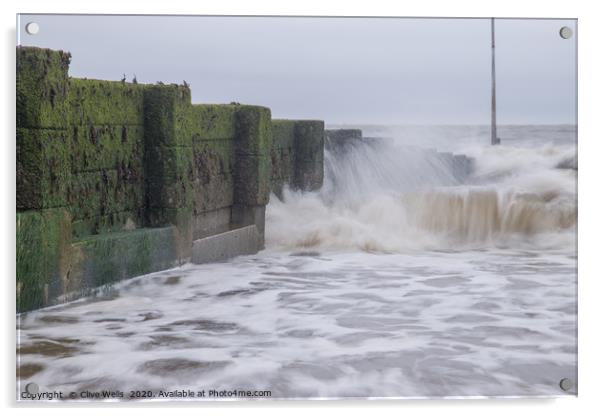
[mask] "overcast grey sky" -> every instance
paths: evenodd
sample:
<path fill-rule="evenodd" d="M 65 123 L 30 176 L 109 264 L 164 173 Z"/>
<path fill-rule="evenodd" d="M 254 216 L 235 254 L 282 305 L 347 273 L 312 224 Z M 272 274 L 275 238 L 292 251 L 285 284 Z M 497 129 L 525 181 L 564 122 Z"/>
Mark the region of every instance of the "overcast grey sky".
<path fill-rule="evenodd" d="M 20 44 L 67 50 L 73 53 L 70 76 L 117 80 L 126 72 L 129 81 L 135 73 L 139 82 L 189 82 L 195 103 L 227 103 L 232 101 L 269 106 L 276 118 L 319 118 L 329 123 L 420 124 L 490 124 L 490 19 L 446 19 L 234 17 L 22 15 L 18 35 Z M 564 41 L 557 33 L 562 26 L 576 27 L 575 20 L 496 20 L 498 119 L 499 124 L 541 124 L 574 123 L 576 119 L 576 36 Z M 28 35 L 23 28 L 30 21 L 38 22 L 41 31 L 35 36 Z"/>

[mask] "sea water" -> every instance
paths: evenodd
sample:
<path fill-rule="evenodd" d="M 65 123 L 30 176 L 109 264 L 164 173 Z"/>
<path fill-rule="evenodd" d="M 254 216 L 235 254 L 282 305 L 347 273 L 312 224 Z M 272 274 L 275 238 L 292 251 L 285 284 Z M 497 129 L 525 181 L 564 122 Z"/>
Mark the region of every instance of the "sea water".
<path fill-rule="evenodd" d="M 107 295 L 18 315 L 18 389 L 33 381 L 44 391 L 122 391 L 126 400 L 132 391 L 152 392 L 180 390 L 270 391 L 270 398 L 450 397 L 467 396 L 545 396 L 566 394 L 558 385 L 563 377 L 577 382 L 576 134 L 574 126 L 504 126 L 499 129 L 502 145 L 489 146 L 488 129 L 476 126 L 363 126 L 364 135 L 386 137 L 378 143 L 360 143 L 341 153 L 325 152 L 325 184 L 319 192 L 302 193 L 285 190 L 281 200 L 272 194 L 266 213 L 266 249 L 256 255 L 239 257 L 224 263 L 185 266 L 117 283 Z M 474 157 L 473 173 L 464 180 L 456 179 L 447 165 L 429 157 L 429 148 Z"/>

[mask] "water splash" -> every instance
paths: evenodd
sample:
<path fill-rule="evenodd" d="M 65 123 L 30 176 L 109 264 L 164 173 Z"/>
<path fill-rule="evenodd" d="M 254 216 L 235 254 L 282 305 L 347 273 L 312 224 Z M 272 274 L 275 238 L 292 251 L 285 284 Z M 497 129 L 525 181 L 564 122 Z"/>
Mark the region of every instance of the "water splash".
<path fill-rule="evenodd" d="M 571 142 L 538 145 L 538 140 L 525 140 L 520 147 L 513 143 L 496 146 L 475 146 L 475 139 L 460 141 L 457 146 L 474 160 L 471 177 L 460 179 L 454 166 L 444 154 L 427 149 L 429 141 L 422 147 L 405 145 L 403 141 L 392 139 L 358 141 L 342 150 L 332 149 L 325 154 L 325 186 L 317 193 L 284 192 L 282 201 L 273 196 L 267 211 L 267 244 L 271 247 L 309 247 L 388 252 L 403 252 L 407 250 L 465 248 L 488 246 L 526 245 L 531 247 L 570 246 L 574 241 L 576 218 L 576 171 L 572 169 L 558 169 L 558 165 L 575 155 L 575 149 Z"/>

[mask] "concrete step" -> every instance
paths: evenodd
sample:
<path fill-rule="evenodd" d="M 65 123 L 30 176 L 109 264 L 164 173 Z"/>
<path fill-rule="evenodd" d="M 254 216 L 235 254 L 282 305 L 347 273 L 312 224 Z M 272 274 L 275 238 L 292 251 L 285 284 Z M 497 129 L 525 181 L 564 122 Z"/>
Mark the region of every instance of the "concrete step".
<path fill-rule="evenodd" d="M 212 262 L 223 261 L 239 255 L 254 254 L 258 252 L 261 248 L 261 238 L 257 226 L 254 224 L 233 229 L 217 234 L 198 239 L 193 242 L 191 262 L 198 264 Z"/>

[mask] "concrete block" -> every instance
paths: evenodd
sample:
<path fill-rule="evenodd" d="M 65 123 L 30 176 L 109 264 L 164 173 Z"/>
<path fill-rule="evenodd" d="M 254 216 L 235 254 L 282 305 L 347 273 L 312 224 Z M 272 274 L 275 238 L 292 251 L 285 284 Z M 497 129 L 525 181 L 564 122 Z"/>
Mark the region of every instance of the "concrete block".
<path fill-rule="evenodd" d="M 17 292 L 17 313 L 42 307 L 48 305 L 52 296 L 62 292 L 62 280 L 67 276 L 68 264 L 70 260 L 71 222 L 70 216 L 67 210 L 60 208 L 37 211 L 28 211 L 16 213 L 16 270 Z"/>
<path fill-rule="evenodd" d="M 273 119 L 272 122 L 273 148 L 287 148 L 292 149 L 294 145 L 296 120 L 285 120 Z"/>
<path fill-rule="evenodd" d="M 210 262 L 221 261 L 240 255 L 255 254 L 259 249 L 259 233 L 255 225 L 250 225 L 200 239 L 194 241 L 192 249 L 192 262 L 197 264 Z"/>
<path fill-rule="evenodd" d="M 144 206 L 144 183 L 142 178 L 126 180 L 117 169 L 108 170 L 104 169 L 99 171 L 77 173 L 72 175 L 72 182 L 68 195 L 69 208 L 75 221 L 125 211 L 136 212 Z"/>
<path fill-rule="evenodd" d="M 191 106 L 189 115 L 178 124 L 178 128 L 186 129 L 190 131 L 194 143 L 201 141 L 231 140 L 235 137 L 236 131 L 236 113 L 239 106 L 233 105 L 196 104 Z"/>
<path fill-rule="evenodd" d="M 17 209 L 22 210 L 51 208 L 67 205 L 67 193 L 71 180 L 71 168 L 68 139 L 68 133 L 64 130 L 17 128 L 16 135 L 16 176 L 17 198 Z"/>
<path fill-rule="evenodd" d="M 190 91 L 187 87 L 174 85 L 155 85 L 146 87 L 144 92 L 145 165 L 147 210 L 146 215 L 149 225 L 156 226 L 172 224 L 169 220 L 173 217 L 172 212 L 177 212 L 177 217 L 181 220 L 183 215 L 187 214 L 192 215 L 193 201 L 193 184 L 195 180 L 195 174 L 192 143 L 192 134 L 185 128 L 179 127 L 190 115 Z M 191 231 L 179 227 L 180 232 L 191 236 Z M 191 216 L 186 222 L 191 222 Z"/>
<path fill-rule="evenodd" d="M 273 141 L 271 153 L 271 191 L 275 193 L 278 197 L 282 197 L 282 190 L 285 185 L 292 186 L 294 174 L 295 150 L 295 120 L 272 120 Z"/>
<path fill-rule="evenodd" d="M 97 287 L 109 284 L 128 278 L 166 269 L 179 264 L 176 246 L 176 231 L 175 227 L 137 229 L 132 231 L 110 233 L 93 236 L 76 242 L 72 244 L 72 261 L 70 265 L 70 279 L 74 282 L 63 294 L 67 297 L 77 297 Z"/>
<path fill-rule="evenodd" d="M 193 184 L 195 180 L 195 170 L 193 164 L 193 152 L 192 147 L 178 146 L 159 146 L 146 144 L 146 167 L 145 172 L 147 188 L 147 201 L 149 209 L 162 208 L 192 207 L 193 199 Z"/>
<path fill-rule="evenodd" d="M 323 184 L 324 166 L 324 121 L 304 120 L 296 122 L 295 129 L 295 167 L 294 177 L 292 183 L 295 189 L 312 191 L 320 188 Z"/>
<path fill-rule="evenodd" d="M 69 85 L 68 71 L 71 55 L 66 52 L 34 47 L 16 47 L 16 94 L 17 102 L 16 115 L 17 127 L 28 128 L 65 128 L 69 116 L 69 111 L 66 102 Z"/>
<path fill-rule="evenodd" d="M 272 132 L 271 113 L 270 109 L 265 107 L 243 105 L 245 106 L 238 106 L 236 114 L 236 148 L 235 150 L 237 154 L 246 155 L 266 156 L 270 154 L 272 143 Z"/>
<path fill-rule="evenodd" d="M 143 117 L 144 95 L 145 87 L 141 84 L 135 84 L 116 81 L 95 80 L 70 78 L 67 100 L 69 110 L 67 122 L 71 125 L 89 126 L 94 125 L 143 125 L 144 121 Z"/>
<path fill-rule="evenodd" d="M 197 178 L 194 184 L 194 207 L 196 212 L 205 212 L 231 206 L 233 204 L 234 186 L 233 175 L 230 173 L 219 173 L 210 176 L 204 181 L 201 179 Z"/>
<path fill-rule="evenodd" d="M 272 134 L 271 125 L 271 114 L 269 109 L 263 107 L 247 106 L 240 106 L 237 111 L 234 177 L 234 203 L 242 205 L 264 205 L 268 203 L 270 188 Z"/>
<path fill-rule="evenodd" d="M 330 151 L 337 152 L 345 151 L 356 144 L 358 141 L 362 140 L 362 130 L 358 129 L 330 129 L 325 131 L 325 148 Z"/>
<path fill-rule="evenodd" d="M 244 157 L 237 158 L 236 167 L 234 175 L 234 203 L 244 205 L 266 205 L 269 201 L 269 196 L 271 179 L 270 178 L 271 160 L 269 157 L 261 156 L 248 155 Z"/>
<path fill-rule="evenodd" d="M 95 215 L 72 221 L 72 231 L 73 239 L 81 239 L 96 234 L 133 230 L 144 226 L 143 206 L 139 206 L 137 211 L 128 211 L 114 212 L 102 215 Z"/>
<path fill-rule="evenodd" d="M 194 240 L 212 235 L 214 234 L 223 232 L 231 228 L 232 209 L 230 205 L 229 206 L 211 211 L 202 212 L 193 214 L 193 238 Z"/>
<path fill-rule="evenodd" d="M 75 172 L 80 172 L 104 169 L 130 169 L 129 176 L 143 177 L 144 159 L 144 130 L 142 125 L 75 125 L 69 128 L 71 169 Z"/>
<path fill-rule="evenodd" d="M 216 140 L 214 141 L 202 141 L 194 144 L 194 158 L 195 178 L 193 186 L 194 190 L 194 207 L 197 212 L 209 211 L 232 205 L 234 196 L 234 140 Z"/>
<path fill-rule="evenodd" d="M 296 161 L 295 168 L 295 175 L 292 184 L 292 188 L 307 191 L 314 191 L 319 189 L 323 186 L 324 172 L 324 167 L 323 160 L 311 160 L 309 161 Z"/>
<path fill-rule="evenodd" d="M 263 249 L 264 245 L 265 219 L 265 205 L 260 205 L 252 206 L 236 204 L 232 206 L 232 224 L 240 227 L 245 226 L 252 225 L 256 226 L 260 236 L 259 246 Z"/>
<path fill-rule="evenodd" d="M 187 127 L 191 109 L 190 96 L 190 91 L 187 87 L 176 85 L 149 85 L 144 88 L 143 103 L 145 134 L 146 144 L 149 146 L 192 146 L 192 134 Z"/>

